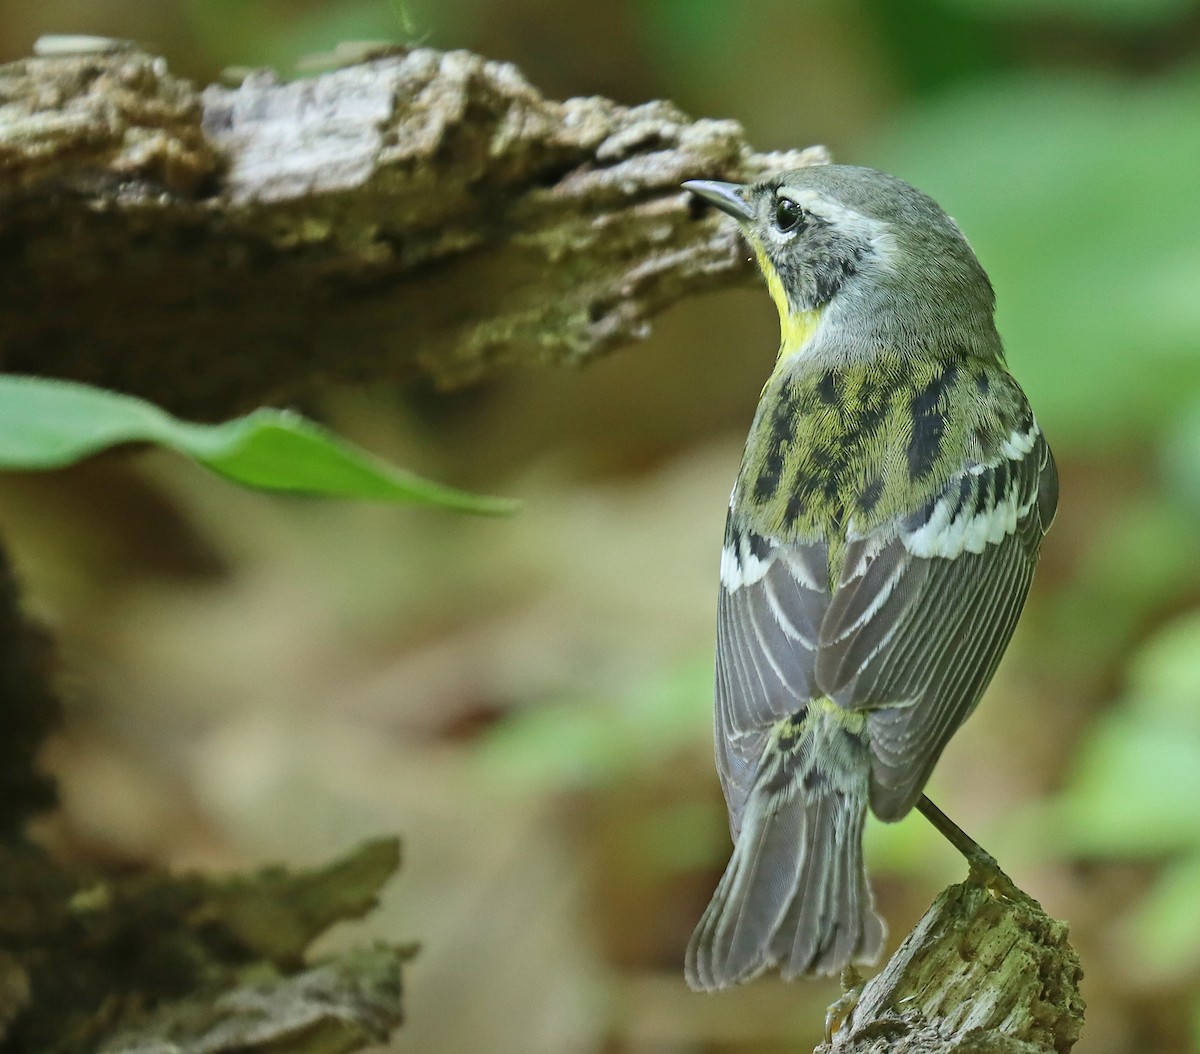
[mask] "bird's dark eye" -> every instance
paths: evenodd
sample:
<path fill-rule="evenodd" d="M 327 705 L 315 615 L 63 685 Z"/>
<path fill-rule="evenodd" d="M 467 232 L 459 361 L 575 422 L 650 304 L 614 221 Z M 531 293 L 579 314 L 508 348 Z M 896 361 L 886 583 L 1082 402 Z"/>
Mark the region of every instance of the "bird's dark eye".
<path fill-rule="evenodd" d="M 782 232 L 789 232 L 801 226 L 804 216 L 804 212 L 796 202 L 788 198 L 779 198 L 776 204 L 774 221 L 777 229 Z"/>

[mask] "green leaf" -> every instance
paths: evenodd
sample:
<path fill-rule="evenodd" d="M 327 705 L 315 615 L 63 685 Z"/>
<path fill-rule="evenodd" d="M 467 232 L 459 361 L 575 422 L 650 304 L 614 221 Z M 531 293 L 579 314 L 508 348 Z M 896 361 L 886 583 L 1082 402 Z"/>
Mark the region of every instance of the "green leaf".
<path fill-rule="evenodd" d="M 29 471 L 61 468 L 113 446 L 144 441 L 175 450 L 227 479 L 251 487 L 304 494 L 424 504 L 483 514 L 506 514 L 516 509 L 510 500 L 478 496 L 437 484 L 393 466 L 293 412 L 265 408 L 221 424 L 205 425 L 182 421 L 143 400 L 86 385 L 28 377 L 0 376 L 0 469 Z"/>

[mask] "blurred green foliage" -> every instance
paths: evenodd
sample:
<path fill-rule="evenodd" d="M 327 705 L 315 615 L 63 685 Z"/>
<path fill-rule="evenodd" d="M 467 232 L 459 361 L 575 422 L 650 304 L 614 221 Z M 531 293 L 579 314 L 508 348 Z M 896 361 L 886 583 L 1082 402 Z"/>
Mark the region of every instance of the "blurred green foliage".
<path fill-rule="evenodd" d="M 929 102 L 897 121 L 879 150 L 879 164 L 923 187 L 952 211 L 986 265 L 998 292 L 998 320 L 1013 365 L 1056 444 L 1112 450 L 1159 435 L 1164 424 L 1194 401 L 1200 384 L 1200 357 L 1195 346 L 1200 324 L 1200 213 L 1195 206 L 1195 173 L 1200 170 L 1200 75 L 1192 69 L 1144 83 L 1090 74 L 1004 76 Z"/>
<path fill-rule="evenodd" d="M 1196 533 L 1194 514 L 1175 495 L 1144 487 L 1124 495 L 1113 487 L 1112 507 L 1094 527 L 1077 557 L 1074 588 L 1054 592 L 1039 601 L 1048 609 L 1046 622 L 1052 627 L 1055 661 L 1090 686 L 1121 669 L 1128 649 L 1164 609 L 1190 602 L 1195 595 L 1200 564 L 1200 537 Z"/>
<path fill-rule="evenodd" d="M 1077 753 L 1060 805 L 1063 836 L 1072 850 L 1082 854 L 1111 853 L 1146 855 L 1200 851 L 1200 707 L 1200 616 L 1193 614 L 1165 625 L 1136 652 L 1129 666 L 1127 690 L 1097 721 Z"/>
<path fill-rule="evenodd" d="M 1134 948 L 1142 965 L 1167 976 L 1200 967 L 1200 782 L 1200 614 L 1192 613 L 1166 624 L 1136 652 L 1130 664 L 1126 691 L 1098 720 L 1080 744 L 1063 792 L 1051 808 L 1057 836 L 1065 850 L 1081 857 L 1146 858 L 1163 861 L 1157 878 L 1129 916 Z"/>
<path fill-rule="evenodd" d="M 1093 23 L 1108 29 L 1157 25 L 1166 20 L 1185 15 L 1194 8 L 1190 0 L 940 0 L 946 8 L 959 8 L 964 13 L 1002 20 L 1042 17 L 1058 18 L 1086 23 Z"/>
<path fill-rule="evenodd" d="M 271 67 L 292 75 L 305 57 L 329 53 L 339 43 L 349 41 L 412 42 L 417 33 L 405 0 L 341 0 L 337 3 L 289 2 L 285 3 L 249 2 L 242 0 L 185 0 L 187 14 L 198 42 L 211 56 L 219 56 L 223 65 L 238 67 Z"/>
<path fill-rule="evenodd" d="M 518 717 L 501 725 L 486 741 L 482 761 L 507 781 L 527 782 L 546 787 L 591 787 L 628 776 L 630 772 L 658 762 L 695 743 L 695 726 L 709 717 L 712 674 L 709 656 L 697 661 L 689 661 L 600 699 L 557 700 L 551 705 L 527 707 Z"/>

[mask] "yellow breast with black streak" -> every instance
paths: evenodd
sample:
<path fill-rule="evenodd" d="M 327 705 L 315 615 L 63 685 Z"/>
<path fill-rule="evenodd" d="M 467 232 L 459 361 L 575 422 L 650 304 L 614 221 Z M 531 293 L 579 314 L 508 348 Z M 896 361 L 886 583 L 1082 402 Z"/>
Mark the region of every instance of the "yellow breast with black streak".
<path fill-rule="evenodd" d="M 891 520 L 912 514 L 937 496 L 950 480 L 971 464 L 993 459 L 1028 409 L 1015 383 L 1002 367 L 961 353 L 924 358 L 879 354 L 871 361 L 834 369 L 799 359 L 778 367 L 766 386 L 749 437 L 733 503 L 748 527 L 782 541 L 828 540 L 830 572 L 836 576 L 848 532 L 862 535 Z"/>

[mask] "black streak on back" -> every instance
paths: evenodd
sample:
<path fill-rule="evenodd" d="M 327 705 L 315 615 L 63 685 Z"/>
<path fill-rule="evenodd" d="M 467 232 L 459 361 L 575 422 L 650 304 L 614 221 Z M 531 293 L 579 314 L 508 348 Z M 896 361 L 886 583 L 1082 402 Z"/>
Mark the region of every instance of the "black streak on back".
<path fill-rule="evenodd" d="M 775 494 L 779 487 L 783 471 L 785 450 L 794 438 L 794 418 L 796 411 L 796 395 L 791 389 L 782 394 L 779 404 L 772 416 L 768 444 L 763 467 L 755 481 L 754 496 L 757 501 L 765 501 Z"/>
<path fill-rule="evenodd" d="M 958 366 L 953 362 L 949 362 L 912 398 L 910 406 L 913 422 L 913 434 L 907 450 L 909 472 L 912 479 L 921 480 L 928 476 L 933 469 L 940 455 L 945 423 L 945 407 L 949 393 L 957 380 Z"/>

